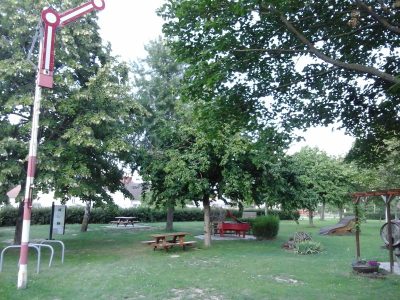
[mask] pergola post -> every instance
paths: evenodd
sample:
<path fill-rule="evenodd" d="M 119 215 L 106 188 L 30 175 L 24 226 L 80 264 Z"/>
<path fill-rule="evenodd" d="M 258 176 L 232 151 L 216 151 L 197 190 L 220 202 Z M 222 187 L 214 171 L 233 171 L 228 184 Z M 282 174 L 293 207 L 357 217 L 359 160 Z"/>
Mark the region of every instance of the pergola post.
<path fill-rule="evenodd" d="M 360 223 L 359 216 L 359 203 L 360 197 L 356 197 L 355 204 L 355 215 L 356 233 L 356 261 L 359 261 L 361 256 L 360 253 L 360 230 L 359 221 Z"/>
<path fill-rule="evenodd" d="M 391 216 L 390 203 L 393 198 L 393 195 L 386 195 L 385 197 L 386 213 L 387 217 L 387 221 L 388 227 L 387 226 L 388 234 L 389 259 L 390 265 L 390 272 L 393 273 L 394 262 L 393 253 L 393 242 Z"/>

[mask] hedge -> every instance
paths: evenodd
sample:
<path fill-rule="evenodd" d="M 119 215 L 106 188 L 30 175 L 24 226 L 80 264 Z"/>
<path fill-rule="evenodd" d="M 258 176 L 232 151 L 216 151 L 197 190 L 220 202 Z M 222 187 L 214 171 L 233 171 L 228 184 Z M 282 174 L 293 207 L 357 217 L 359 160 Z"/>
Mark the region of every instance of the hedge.
<path fill-rule="evenodd" d="M 268 210 L 268 215 L 273 215 L 279 217 L 280 220 L 291 220 L 298 221 L 300 217 L 300 215 L 298 211 L 288 211 L 272 210 Z M 250 212 L 256 212 L 257 214 L 257 216 L 264 216 L 265 214 L 265 210 L 261 209 L 246 209 L 243 211 Z"/>
<path fill-rule="evenodd" d="M 105 224 L 115 219 L 115 216 L 135 216 L 142 222 L 166 222 L 166 210 L 158 210 L 144 207 L 134 208 L 120 208 L 113 206 L 105 208 L 91 208 L 90 224 Z M 177 209 L 174 213 L 174 221 L 203 221 L 203 211 L 198 208 L 188 208 L 186 209 Z M 18 208 L 10 207 L 5 207 L 0 209 L 0 226 L 15 226 L 18 213 Z M 32 208 L 31 224 L 50 224 L 51 207 L 46 208 Z M 84 207 L 76 206 L 68 206 L 66 212 L 66 224 L 78 224 L 82 222 L 84 211 Z"/>
<path fill-rule="evenodd" d="M 120 208 L 116 206 L 110 206 L 103 208 L 92 208 L 91 212 L 90 223 L 106 224 L 115 219 L 115 216 L 135 216 L 142 222 L 165 222 L 167 214 L 165 210 L 158 210 L 146 207 L 132 208 Z M 174 221 L 203 221 L 203 211 L 199 208 L 186 208 L 184 209 L 176 209 L 174 213 Z M 7 206 L 0 209 L 0 226 L 15 226 L 18 213 L 18 208 Z M 45 208 L 32 208 L 31 224 L 50 224 L 51 207 Z M 67 206 L 66 223 L 69 224 L 78 224 L 82 222 L 84 211 L 84 207 L 80 206 Z M 271 216 L 272 215 L 278 216 L 280 220 L 290 220 L 296 219 L 300 218 L 297 212 L 292 212 L 270 211 Z M 236 210 L 232 210 L 233 215 L 240 219 L 241 215 L 241 212 Z M 251 211 L 256 211 L 258 216 L 262 216 L 265 212 L 260 209 Z"/>

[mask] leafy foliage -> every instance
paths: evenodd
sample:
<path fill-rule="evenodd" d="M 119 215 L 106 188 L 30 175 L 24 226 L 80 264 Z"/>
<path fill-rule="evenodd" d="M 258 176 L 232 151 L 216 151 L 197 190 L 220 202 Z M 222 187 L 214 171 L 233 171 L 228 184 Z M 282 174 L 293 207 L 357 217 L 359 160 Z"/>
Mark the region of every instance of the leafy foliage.
<path fill-rule="evenodd" d="M 217 119 L 213 118 L 218 115 L 212 107 L 206 107 L 205 102 L 195 103 L 181 101 L 181 80 L 183 67 L 176 64 L 176 60 L 161 40 L 148 45 L 149 55 L 141 68 L 138 64 L 134 69 L 136 74 L 135 83 L 138 91 L 136 94 L 139 100 L 150 114 L 144 119 L 144 139 L 142 145 L 140 168 L 141 175 L 151 188 L 151 197 L 154 203 L 165 206 L 165 201 L 183 204 L 188 201 L 201 202 L 205 199 L 214 199 L 218 197 L 234 204 L 245 202 L 263 202 L 264 195 L 275 183 L 275 176 L 268 176 L 275 172 L 287 143 L 286 135 L 275 131 L 272 127 L 260 126 L 257 130 L 249 131 L 228 120 L 219 124 L 220 115 Z M 208 130 L 210 124 L 214 125 L 212 132 Z"/>
<path fill-rule="evenodd" d="M 99 35 L 96 14 L 89 15 L 63 28 L 57 33 L 56 46 L 55 84 L 53 90 L 43 90 L 40 123 L 37 178 L 35 184 L 38 190 L 46 191 L 54 190 L 56 197 L 66 200 L 73 196 L 79 197 L 83 200 L 112 201 L 108 192 L 119 190 L 125 191 L 120 181 L 123 174 L 122 167 L 135 168 L 134 160 L 136 117 L 141 114 L 139 106 L 132 99 L 128 77 L 128 66 L 116 61 L 110 54 L 110 48 L 103 45 Z M 0 181 L 0 194 L 2 195 L 13 186 L 22 183 L 25 178 L 25 167 L 31 123 L 31 108 L 33 97 L 35 78 L 35 69 L 27 59 L 37 27 L 42 7 L 31 1 L 4 0 L 0 4 L 0 41 L 2 50 L 0 54 Z M 82 3 L 76 0 L 47 2 L 57 10 L 63 11 Z M 37 49 L 33 47 L 32 60 L 37 60 Z"/>
<path fill-rule="evenodd" d="M 313 241 L 311 240 L 307 240 L 309 241 L 304 241 L 297 243 L 294 244 L 294 249 L 297 254 L 307 255 L 312 254 L 317 254 L 323 251 L 323 248 L 320 242 Z"/>
<path fill-rule="evenodd" d="M 166 21 L 164 32 L 172 48 L 189 67 L 185 75 L 187 86 L 187 98 L 206 101 L 226 118 L 245 124 L 256 123 L 260 118 L 270 124 L 281 123 L 286 130 L 317 124 L 329 124 L 336 121 L 357 137 L 367 137 L 377 145 L 386 137 L 398 137 L 400 132 L 398 108 L 400 99 L 398 91 L 400 65 L 398 60 L 400 35 L 398 7 L 392 5 L 393 1 L 351 0 L 310 1 L 306 2 L 262 0 L 226 1 L 191 0 L 168 0 L 159 13 Z"/>
<path fill-rule="evenodd" d="M 359 188 L 359 183 L 357 180 L 357 169 L 352 166 L 345 163 L 338 159 L 329 157 L 326 153 L 312 148 L 306 147 L 301 149 L 298 153 L 293 154 L 290 159 L 293 170 L 296 180 L 296 201 L 294 203 L 300 208 L 305 208 L 310 211 L 315 211 L 319 203 L 331 203 L 338 207 L 342 207 L 346 202 L 350 202 L 350 192 L 354 191 Z"/>

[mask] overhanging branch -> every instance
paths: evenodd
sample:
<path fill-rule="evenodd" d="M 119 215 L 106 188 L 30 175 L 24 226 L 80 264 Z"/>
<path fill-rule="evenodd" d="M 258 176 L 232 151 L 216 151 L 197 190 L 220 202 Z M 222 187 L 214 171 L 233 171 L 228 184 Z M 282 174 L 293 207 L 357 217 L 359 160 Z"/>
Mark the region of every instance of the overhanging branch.
<path fill-rule="evenodd" d="M 237 49 L 233 51 L 236 52 L 261 52 L 278 54 L 287 53 L 310 53 L 310 51 L 308 50 L 303 50 L 285 49 L 273 49 L 255 48 L 245 48 L 241 49 Z"/>
<path fill-rule="evenodd" d="M 381 71 L 375 68 L 359 64 L 349 63 L 334 59 L 324 54 L 317 49 L 301 32 L 297 30 L 294 26 L 283 14 L 279 13 L 279 17 L 280 19 L 291 33 L 293 33 L 303 44 L 307 46 L 310 52 L 320 59 L 335 66 L 360 73 L 364 73 L 369 74 L 382 79 L 385 81 L 396 84 L 400 84 L 400 79 L 390 74 Z M 277 12 L 275 8 L 270 8 L 275 12 Z"/>
<path fill-rule="evenodd" d="M 377 21 L 383 26 L 387 29 L 397 34 L 400 34 L 400 28 L 389 23 L 387 19 L 383 17 L 373 10 L 372 7 L 371 7 L 367 5 L 362 1 L 358 0 L 356 0 L 356 3 L 359 8 L 370 15 L 371 17 Z"/>

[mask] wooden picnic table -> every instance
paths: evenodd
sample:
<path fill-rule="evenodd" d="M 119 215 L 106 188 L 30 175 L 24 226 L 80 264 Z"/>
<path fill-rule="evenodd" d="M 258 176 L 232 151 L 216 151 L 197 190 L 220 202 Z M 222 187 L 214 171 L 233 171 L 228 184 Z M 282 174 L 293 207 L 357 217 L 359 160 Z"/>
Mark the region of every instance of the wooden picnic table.
<path fill-rule="evenodd" d="M 184 251 L 186 246 L 190 246 L 196 243 L 196 241 L 185 241 L 185 236 L 189 234 L 185 232 L 173 232 L 175 233 L 170 233 L 154 234 L 150 235 L 153 239 L 154 240 L 146 241 L 141 242 L 149 245 L 153 247 L 153 251 L 159 248 L 168 251 L 170 247 L 177 246 L 181 246 Z"/>
<path fill-rule="evenodd" d="M 114 218 L 117 220 L 109 222 L 117 225 L 117 227 L 122 224 L 123 225 L 126 227 L 127 225 L 131 225 L 134 226 L 134 224 L 140 222 L 137 219 L 137 217 L 132 217 L 118 216 Z"/>

